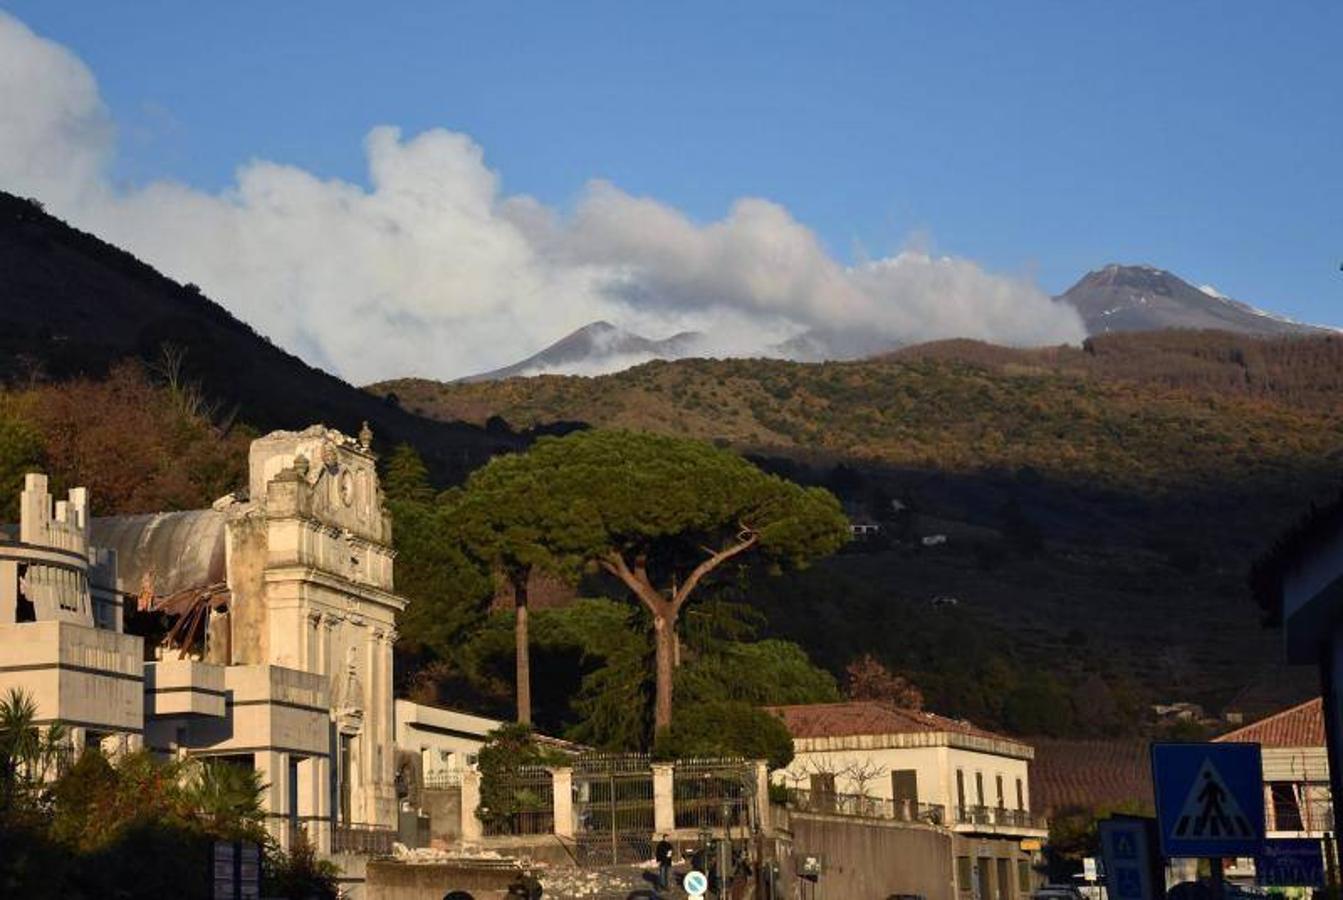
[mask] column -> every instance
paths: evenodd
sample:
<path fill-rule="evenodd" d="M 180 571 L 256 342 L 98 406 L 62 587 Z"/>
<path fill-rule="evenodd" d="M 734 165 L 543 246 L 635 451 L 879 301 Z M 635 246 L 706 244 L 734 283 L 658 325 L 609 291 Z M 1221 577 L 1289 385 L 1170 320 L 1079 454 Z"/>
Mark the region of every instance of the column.
<path fill-rule="evenodd" d="M 766 762 L 758 760 L 753 763 L 755 788 L 754 793 L 755 815 L 754 821 L 763 831 L 771 826 L 770 815 L 771 809 L 769 795 L 769 781 L 768 766 Z"/>
<path fill-rule="evenodd" d="M 284 754 L 272 751 L 262 751 L 254 754 L 254 767 L 260 776 L 260 780 L 265 787 L 261 796 L 262 809 L 267 815 L 266 821 L 268 829 L 284 850 L 289 850 L 288 830 L 285 826 L 288 811 L 285 805 L 287 768 Z"/>
<path fill-rule="evenodd" d="M 654 832 L 660 835 L 675 830 L 674 787 L 673 765 L 665 763 L 655 763 L 651 765 L 652 776 L 654 811 Z"/>
<path fill-rule="evenodd" d="M 483 833 L 481 820 L 475 815 L 480 802 L 480 790 L 481 774 L 475 769 L 464 771 L 461 781 L 461 839 L 464 844 L 479 842 Z"/>
<path fill-rule="evenodd" d="M 329 853 L 331 849 L 331 818 L 330 801 L 332 790 L 330 782 L 331 764 L 327 756 L 305 758 L 299 765 L 299 788 L 300 806 L 298 813 L 307 831 L 308 839 L 319 854 Z"/>
<path fill-rule="evenodd" d="M 569 767 L 559 767 L 550 769 L 552 775 L 554 835 L 563 838 L 574 838 L 574 830 L 572 780 L 573 769 Z"/>

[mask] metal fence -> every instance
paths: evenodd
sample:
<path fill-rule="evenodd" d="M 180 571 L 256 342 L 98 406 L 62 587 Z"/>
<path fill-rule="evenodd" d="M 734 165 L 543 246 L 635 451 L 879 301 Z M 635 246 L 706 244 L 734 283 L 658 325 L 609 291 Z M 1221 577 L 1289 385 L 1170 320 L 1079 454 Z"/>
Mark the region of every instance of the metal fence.
<path fill-rule="evenodd" d="M 573 766 L 573 795 L 574 799 L 576 856 L 581 865 L 595 866 L 637 863 L 652 858 L 652 834 L 655 824 L 651 763 L 648 756 L 632 754 L 586 754 L 575 758 Z"/>
<path fill-rule="evenodd" d="M 332 832 L 332 850 L 336 853 L 349 853 L 376 856 L 390 855 L 397 836 L 395 829 L 380 826 L 363 824 L 335 825 Z"/>
<path fill-rule="evenodd" d="M 441 770 L 428 772 L 423 775 L 422 781 L 424 789 L 437 789 L 460 788 L 463 774 L 461 770 Z"/>
<path fill-rule="evenodd" d="M 1024 827 L 1036 829 L 1047 827 L 1045 819 L 1027 810 L 1018 810 L 999 807 L 973 805 L 955 808 L 956 824 L 965 824 L 1002 827 Z"/>
<path fill-rule="evenodd" d="M 861 818 L 941 825 L 947 824 L 946 810 L 942 805 L 922 803 L 908 800 L 895 800 L 859 795 L 797 789 L 788 789 L 789 805 L 795 811 Z"/>
<path fill-rule="evenodd" d="M 676 828 L 729 828 L 749 826 L 749 809 L 754 790 L 754 767 L 744 759 L 688 759 L 676 761 L 673 772 L 673 791 L 675 822 Z"/>
<path fill-rule="evenodd" d="M 482 797 L 480 814 L 484 836 L 549 834 L 554 832 L 553 774 L 547 767 L 527 766 L 501 777 L 494 783 L 495 775 L 482 782 Z"/>

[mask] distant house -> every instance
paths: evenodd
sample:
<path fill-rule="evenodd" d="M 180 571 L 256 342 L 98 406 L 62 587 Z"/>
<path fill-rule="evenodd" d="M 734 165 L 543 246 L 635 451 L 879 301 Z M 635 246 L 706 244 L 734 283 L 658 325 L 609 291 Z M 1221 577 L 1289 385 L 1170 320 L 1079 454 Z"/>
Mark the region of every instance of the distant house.
<path fill-rule="evenodd" d="M 881 533 L 881 528 L 880 524 L 872 522 L 863 522 L 855 521 L 850 524 L 849 529 L 852 537 L 856 540 L 863 541 L 877 537 Z"/>
<path fill-rule="evenodd" d="M 943 534 L 934 534 L 921 537 L 921 544 L 926 547 L 930 547 L 942 545 L 947 543 L 947 535 Z"/>
<path fill-rule="evenodd" d="M 957 896 L 1007 900 L 1029 896 L 1034 884 L 1032 857 L 1047 834 L 1044 820 L 1030 811 L 1029 764 L 1035 752 L 1029 744 L 951 718 L 874 701 L 768 707 L 767 711 L 781 719 L 793 737 L 795 760 L 772 778 L 792 790 L 796 804 L 814 813 L 888 818 L 931 825 L 951 831 Z"/>
<path fill-rule="evenodd" d="M 1190 702 L 1180 701 L 1166 704 L 1156 704 L 1151 707 L 1152 713 L 1159 722 L 1201 722 L 1207 719 L 1204 709 L 1200 705 Z"/>
<path fill-rule="evenodd" d="M 1271 837 L 1299 837 L 1318 836 L 1333 830 L 1333 817 L 1329 785 L 1329 773 L 1322 700 L 1317 698 L 1277 713 L 1216 738 L 1217 742 L 1259 743 L 1262 747 L 1266 826 Z"/>

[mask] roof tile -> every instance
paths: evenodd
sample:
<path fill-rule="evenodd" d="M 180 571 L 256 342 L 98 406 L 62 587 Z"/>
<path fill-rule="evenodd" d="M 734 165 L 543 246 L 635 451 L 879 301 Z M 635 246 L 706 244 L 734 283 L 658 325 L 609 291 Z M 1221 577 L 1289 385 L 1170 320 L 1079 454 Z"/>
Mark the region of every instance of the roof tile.
<path fill-rule="evenodd" d="M 1321 698 L 1315 698 L 1215 738 L 1216 742 L 1233 742 L 1258 743 L 1267 748 L 1325 747 L 1325 731 Z"/>

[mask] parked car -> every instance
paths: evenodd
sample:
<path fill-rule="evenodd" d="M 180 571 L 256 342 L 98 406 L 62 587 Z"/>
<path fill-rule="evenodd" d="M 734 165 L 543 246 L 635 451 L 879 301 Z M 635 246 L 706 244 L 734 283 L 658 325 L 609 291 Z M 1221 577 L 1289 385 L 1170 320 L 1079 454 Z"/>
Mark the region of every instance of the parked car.
<path fill-rule="evenodd" d="M 1047 884 L 1037 889 L 1032 895 L 1032 900 L 1085 900 L 1076 886 L 1065 884 Z"/>

